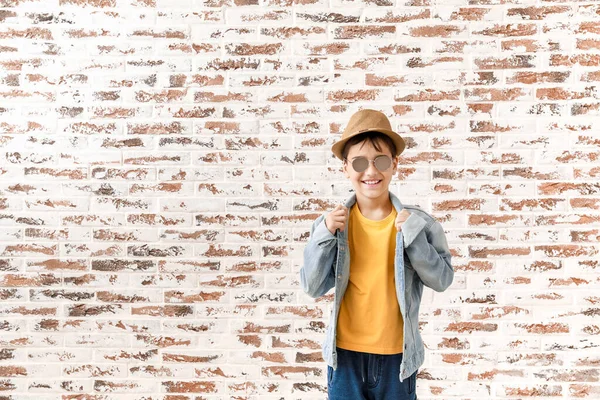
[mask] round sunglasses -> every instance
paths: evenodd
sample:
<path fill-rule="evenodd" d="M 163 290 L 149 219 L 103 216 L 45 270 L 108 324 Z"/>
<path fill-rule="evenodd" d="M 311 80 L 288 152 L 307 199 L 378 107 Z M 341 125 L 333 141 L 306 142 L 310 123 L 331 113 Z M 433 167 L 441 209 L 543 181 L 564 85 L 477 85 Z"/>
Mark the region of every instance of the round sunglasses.
<path fill-rule="evenodd" d="M 379 171 L 382 172 L 386 171 L 392 164 L 392 160 L 389 156 L 383 155 L 379 155 L 374 160 L 370 160 L 365 157 L 360 156 L 355 158 L 351 161 L 351 165 L 356 172 L 364 172 L 368 167 L 371 161 Z M 348 161 L 348 159 L 345 160 Z"/>

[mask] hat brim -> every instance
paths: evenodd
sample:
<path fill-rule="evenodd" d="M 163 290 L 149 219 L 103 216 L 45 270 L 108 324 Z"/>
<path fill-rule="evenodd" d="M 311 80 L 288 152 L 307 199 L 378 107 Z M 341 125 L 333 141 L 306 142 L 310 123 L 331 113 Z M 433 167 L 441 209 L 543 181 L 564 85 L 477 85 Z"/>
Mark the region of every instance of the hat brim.
<path fill-rule="evenodd" d="M 394 143 L 396 147 L 396 154 L 393 156 L 398 156 L 404 151 L 406 146 L 405 142 L 399 134 L 393 131 L 384 129 L 377 128 L 369 129 L 363 130 L 356 132 L 341 140 L 337 142 L 332 145 L 331 150 L 338 159 L 343 160 L 342 153 L 344 146 L 348 140 L 358 135 L 369 132 L 379 132 L 389 137 Z"/>

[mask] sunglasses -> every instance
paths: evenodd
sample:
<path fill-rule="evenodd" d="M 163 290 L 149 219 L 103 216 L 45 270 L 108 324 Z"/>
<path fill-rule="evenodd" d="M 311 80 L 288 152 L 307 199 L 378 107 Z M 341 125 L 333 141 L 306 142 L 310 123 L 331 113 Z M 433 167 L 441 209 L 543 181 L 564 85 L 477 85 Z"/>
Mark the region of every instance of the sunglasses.
<path fill-rule="evenodd" d="M 364 172 L 368 167 L 371 161 L 379 171 L 382 172 L 386 171 L 392 164 L 392 160 L 389 156 L 383 155 L 379 155 L 374 160 L 370 160 L 365 157 L 358 157 L 354 158 L 351 162 L 353 169 L 357 172 Z M 348 161 L 348 159 L 345 160 Z"/>

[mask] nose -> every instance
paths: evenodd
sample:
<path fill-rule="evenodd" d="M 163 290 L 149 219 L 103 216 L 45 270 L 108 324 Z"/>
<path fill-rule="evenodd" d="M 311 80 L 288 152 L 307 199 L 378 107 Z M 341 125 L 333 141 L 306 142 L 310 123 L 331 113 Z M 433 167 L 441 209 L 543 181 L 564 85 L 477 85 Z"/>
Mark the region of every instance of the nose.
<path fill-rule="evenodd" d="M 366 170 L 364 172 L 365 175 L 370 176 L 375 176 L 379 174 L 379 170 L 375 167 L 375 163 L 371 161 L 370 161 L 368 165 Z"/>

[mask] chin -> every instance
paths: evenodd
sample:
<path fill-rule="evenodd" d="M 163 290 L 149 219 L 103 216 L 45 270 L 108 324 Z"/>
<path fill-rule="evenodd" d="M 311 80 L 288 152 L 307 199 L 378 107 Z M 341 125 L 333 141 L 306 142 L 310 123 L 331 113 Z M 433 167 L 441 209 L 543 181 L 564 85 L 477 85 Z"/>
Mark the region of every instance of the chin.
<path fill-rule="evenodd" d="M 380 196 L 386 192 L 387 192 L 387 188 L 382 188 L 384 189 L 372 190 L 366 190 L 362 189 L 356 191 L 365 197 L 370 198 L 375 198 Z"/>

